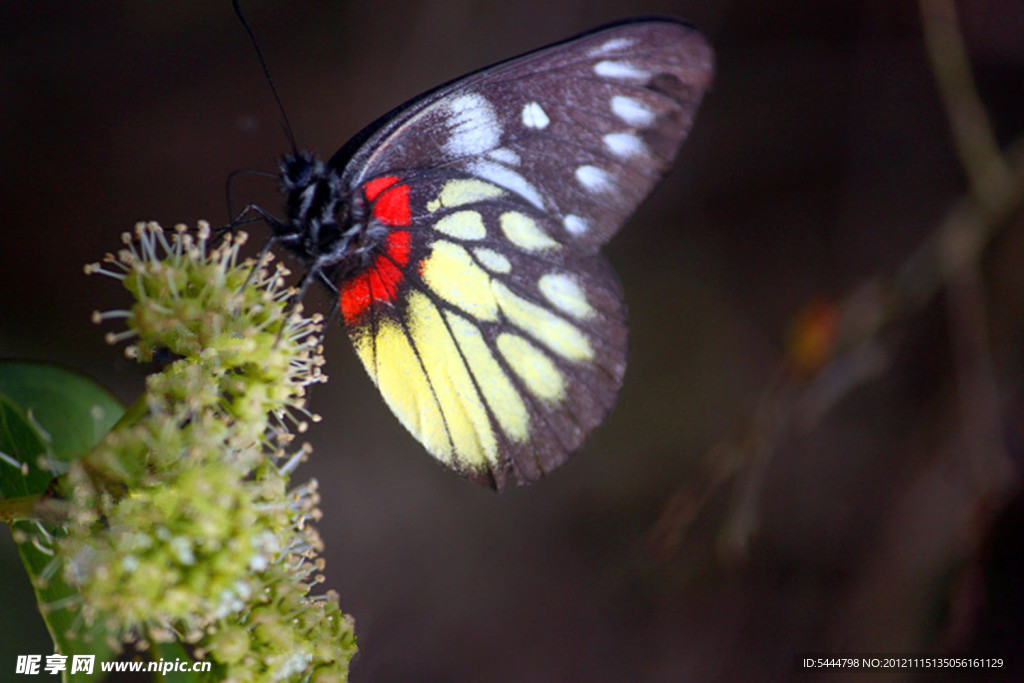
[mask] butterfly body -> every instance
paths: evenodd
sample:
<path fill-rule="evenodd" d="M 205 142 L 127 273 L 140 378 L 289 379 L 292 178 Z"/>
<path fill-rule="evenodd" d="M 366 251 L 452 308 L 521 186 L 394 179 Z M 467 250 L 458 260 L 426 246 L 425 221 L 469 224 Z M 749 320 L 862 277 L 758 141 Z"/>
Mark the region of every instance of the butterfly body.
<path fill-rule="evenodd" d="M 612 408 L 626 368 L 625 308 L 617 278 L 597 249 L 620 228 L 668 168 L 687 131 L 712 72 L 710 47 L 692 27 L 672 20 L 646 19 L 618 23 L 464 76 L 415 98 L 370 125 L 325 163 L 308 153 L 289 154 L 281 162 L 281 188 L 287 198 L 287 219 L 273 223 L 275 239 L 306 264 L 310 273 L 337 289 L 342 318 L 364 366 L 401 422 L 442 462 L 471 478 L 499 488 L 510 478 L 528 484 L 562 464 Z"/>

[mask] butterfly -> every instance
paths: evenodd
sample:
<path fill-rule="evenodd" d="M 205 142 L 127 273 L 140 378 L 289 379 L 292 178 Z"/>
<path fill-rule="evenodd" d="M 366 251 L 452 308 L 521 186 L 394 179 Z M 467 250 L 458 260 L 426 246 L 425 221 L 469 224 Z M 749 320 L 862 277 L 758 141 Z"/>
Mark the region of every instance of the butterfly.
<path fill-rule="evenodd" d="M 396 416 L 436 459 L 472 480 L 500 489 L 508 482 L 531 483 L 563 464 L 612 409 L 625 372 L 627 351 L 626 314 L 620 284 L 599 249 L 621 227 L 669 168 L 713 75 L 712 51 L 702 34 L 687 23 L 665 18 L 636 18 L 615 23 L 462 76 L 402 104 L 361 131 L 326 161 L 294 149 L 279 164 L 281 190 L 286 195 L 286 218 L 265 216 L 273 231 L 272 242 L 283 246 L 307 266 L 307 281 L 319 280 L 335 292 L 340 314 L 360 360 Z"/>

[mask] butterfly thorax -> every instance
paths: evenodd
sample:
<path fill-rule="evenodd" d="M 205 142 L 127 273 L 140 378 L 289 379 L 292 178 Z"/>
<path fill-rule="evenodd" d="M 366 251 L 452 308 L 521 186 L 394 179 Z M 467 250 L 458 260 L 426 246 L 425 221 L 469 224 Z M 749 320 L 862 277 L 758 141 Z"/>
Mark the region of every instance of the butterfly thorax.
<path fill-rule="evenodd" d="M 345 191 L 339 171 L 309 152 L 284 155 L 279 165 L 281 191 L 286 197 L 287 219 L 276 226 L 277 238 L 282 245 L 311 268 L 321 270 L 334 270 L 337 265 L 344 270 L 359 267 L 366 257 L 379 243 L 382 237 L 368 225 L 365 204 Z"/>

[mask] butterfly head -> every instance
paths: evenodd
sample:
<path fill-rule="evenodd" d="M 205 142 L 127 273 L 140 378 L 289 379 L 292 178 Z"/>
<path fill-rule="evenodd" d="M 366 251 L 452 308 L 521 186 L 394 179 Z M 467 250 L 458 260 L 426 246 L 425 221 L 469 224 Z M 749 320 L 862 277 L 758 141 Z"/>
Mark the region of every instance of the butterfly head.
<path fill-rule="evenodd" d="M 349 246 L 354 235 L 362 232 L 363 222 L 358 215 L 362 213 L 352 206 L 350 195 L 345 192 L 338 171 L 309 152 L 286 154 L 279 163 L 280 190 L 286 197 L 287 219 L 275 227 L 280 243 L 302 261 L 314 268 L 326 268 L 342 261 L 350 254 Z"/>

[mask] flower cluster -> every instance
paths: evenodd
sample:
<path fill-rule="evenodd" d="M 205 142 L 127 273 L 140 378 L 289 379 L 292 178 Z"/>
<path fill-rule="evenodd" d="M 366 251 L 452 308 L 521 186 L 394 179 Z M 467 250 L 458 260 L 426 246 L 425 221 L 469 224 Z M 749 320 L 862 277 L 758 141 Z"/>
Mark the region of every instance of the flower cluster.
<path fill-rule="evenodd" d="M 311 418 L 304 405 L 305 387 L 321 380 L 320 317 L 304 318 L 289 303 L 292 291 L 284 286 L 285 269 L 243 261 L 238 254 L 245 235 L 225 235 L 215 248 L 205 223 L 196 232 L 180 227 L 170 237 L 155 224 L 140 224 L 119 253 L 87 268 L 119 279 L 137 300 L 130 310 L 96 314 L 96 320 L 126 319 L 127 331 L 107 336 L 113 342 L 132 339 L 126 355 L 145 361 L 170 361 L 163 371 L 149 376 L 144 395 L 97 447 L 73 465 L 65 480 L 65 497 L 72 502 L 66 537 L 59 542 L 67 580 L 81 591 L 85 617 L 101 621 L 118 640 L 143 647 L 149 642 L 184 642 L 196 656 L 213 660 L 227 680 L 344 680 L 355 645 L 351 619 L 340 611 L 336 594 L 313 596 L 309 591 L 322 580 L 321 541 L 311 523 L 319 518 L 316 481 L 289 489 L 289 475 L 310 449 L 292 444 L 293 432 L 302 431 Z"/>

